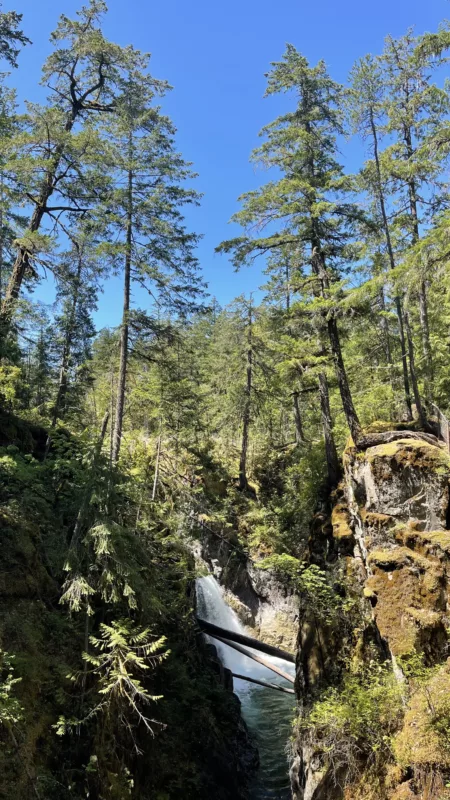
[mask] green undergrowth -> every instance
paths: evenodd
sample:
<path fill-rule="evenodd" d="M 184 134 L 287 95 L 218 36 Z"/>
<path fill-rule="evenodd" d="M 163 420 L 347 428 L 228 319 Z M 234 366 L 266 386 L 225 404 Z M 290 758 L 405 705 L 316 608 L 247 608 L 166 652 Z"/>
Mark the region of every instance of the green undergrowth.
<path fill-rule="evenodd" d="M 240 491 L 232 474 L 210 453 L 198 453 L 196 492 L 192 506 L 205 527 L 229 540 L 235 548 L 257 560 L 275 554 L 287 553 L 295 557 L 306 557 L 310 521 L 315 510 L 320 492 L 325 482 L 325 463 L 322 443 L 314 444 L 309 443 L 298 446 L 292 445 L 281 450 L 267 450 L 260 454 L 254 465 L 253 475 L 248 491 Z"/>
<path fill-rule="evenodd" d="M 108 460 L 97 453 L 96 434 L 56 431 L 46 457 L 46 431 L 7 415 L 0 419 L 0 524 L 2 543 L 0 554 L 0 798 L 60 800 L 94 797 L 110 800 L 138 797 L 161 800 L 239 796 L 245 782 L 237 763 L 237 739 L 243 736 L 236 699 L 221 687 L 213 664 L 198 640 L 193 614 L 195 572 L 192 557 L 176 535 L 180 514 L 169 494 L 152 503 L 148 487 L 150 455 L 140 448 L 122 471 L 112 471 Z"/>

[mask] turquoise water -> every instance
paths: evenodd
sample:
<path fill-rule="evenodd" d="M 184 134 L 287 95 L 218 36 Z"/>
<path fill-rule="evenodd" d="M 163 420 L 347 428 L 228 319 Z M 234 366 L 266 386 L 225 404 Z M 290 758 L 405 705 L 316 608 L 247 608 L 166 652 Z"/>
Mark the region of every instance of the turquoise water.
<path fill-rule="evenodd" d="M 252 800 L 290 800 L 291 796 L 288 772 L 289 768 L 287 750 L 291 727 L 291 721 L 294 715 L 295 697 L 249 683 L 235 678 L 234 689 L 241 702 L 242 714 L 249 729 L 257 741 L 260 761 L 260 765 L 252 791 Z M 198 613 L 200 617 L 227 629 L 246 633 L 235 613 L 224 601 L 221 588 L 212 576 L 197 580 L 197 597 Z M 212 640 L 217 648 L 219 656 L 226 667 L 237 673 L 291 687 L 293 686 L 269 670 L 220 642 Z M 287 672 L 294 673 L 293 665 L 278 659 L 265 656 L 268 660 L 280 666 Z"/>

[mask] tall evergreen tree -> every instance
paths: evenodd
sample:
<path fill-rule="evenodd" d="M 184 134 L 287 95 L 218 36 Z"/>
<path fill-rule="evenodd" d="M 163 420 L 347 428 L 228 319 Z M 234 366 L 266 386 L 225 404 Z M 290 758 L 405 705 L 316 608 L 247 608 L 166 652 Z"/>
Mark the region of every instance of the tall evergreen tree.
<path fill-rule="evenodd" d="M 30 274 L 35 274 L 40 251 L 49 244 L 40 232 L 43 225 L 47 224 L 47 234 L 53 227 L 60 228 L 66 215 L 81 215 L 97 201 L 96 180 L 99 143 L 91 121 L 93 117 L 114 112 L 117 84 L 124 69 L 129 68 L 138 58 L 133 48 L 122 48 L 107 41 L 100 30 L 101 17 L 106 10 L 105 0 L 89 0 L 89 4 L 81 9 L 76 20 L 71 20 L 63 15 L 51 39 L 56 48 L 44 64 L 42 81 L 50 90 L 48 104 L 43 107 L 29 102 L 23 122 L 23 132 L 14 139 L 10 161 L 5 167 L 14 172 L 22 203 L 30 204 L 32 210 L 27 229 L 17 241 L 17 253 L 0 311 L 0 348 L 4 346 L 24 278 Z"/>
<path fill-rule="evenodd" d="M 81 372 L 91 356 L 91 345 L 95 332 L 91 314 L 96 308 L 97 292 L 93 277 L 98 271 L 98 265 L 94 258 L 90 241 L 77 232 L 78 238 L 73 239 L 71 250 L 61 256 L 58 266 L 57 302 L 60 310 L 55 314 L 55 340 L 54 344 L 58 366 L 58 384 L 52 414 L 52 424 L 56 424 L 57 419 L 64 418 L 70 405 L 69 396 L 75 402 L 75 394 L 81 392 L 83 385 L 77 386 Z"/>
<path fill-rule="evenodd" d="M 107 195 L 108 228 L 111 245 L 105 245 L 105 251 L 117 268 L 123 270 L 124 281 L 120 349 L 120 359 L 112 454 L 114 463 L 118 460 L 122 436 L 130 336 L 130 326 L 133 322 L 131 310 L 131 287 L 133 282 L 145 288 L 155 307 L 155 314 L 172 314 L 183 316 L 197 309 L 197 298 L 203 290 L 193 249 L 198 237 L 186 231 L 180 209 L 185 204 L 197 202 L 197 194 L 192 190 L 184 187 L 183 183 L 192 176 L 189 167 L 175 150 L 173 138 L 175 131 L 171 121 L 153 104 L 156 95 L 165 93 L 168 84 L 150 78 L 143 61 L 141 70 L 131 70 L 122 85 L 122 92 L 117 104 L 117 113 L 104 128 L 108 143 L 107 162 L 113 179 L 113 191 Z M 139 325 L 154 326 L 156 320 L 139 313 Z"/>
<path fill-rule="evenodd" d="M 389 192 L 387 176 L 383 173 L 380 148 L 381 130 L 384 121 L 385 85 L 382 69 L 379 60 L 368 55 L 355 64 L 351 74 L 351 87 L 348 94 L 351 126 L 368 142 L 374 160 L 366 163 L 362 171 L 362 181 L 363 187 L 375 202 L 375 216 L 379 219 L 385 242 L 385 247 L 390 270 L 395 273 L 396 261 L 391 226 L 391 217 L 389 207 Z M 398 321 L 405 400 L 408 419 L 412 419 L 412 410 L 406 341 L 401 296 L 396 292 L 394 301 Z"/>
<path fill-rule="evenodd" d="M 435 151 L 432 159 L 426 145 L 428 138 L 434 138 L 446 119 L 450 107 L 448 92 L 432 83 L 433 60 L 425 50 L 418 49 L 416 38 L 410 29 L 404 36 L 396 39 L 388 35 L 382 59 L 384 80 L 386 87 L 385 107 L 387 116 L 386 133 L 395 140 L 385 150 L 382 157 L 384 169 L 391 179 L 395 193 L 399 201 L 400 211 L 396 216 L 396 225 L 406 240 L 406 245 L 418 245 L 421 233 L 421 227 L 429 222 L 436 210 L 442 207 L 440 179 L 445 151 Z M 430 394 L 433 375 L 433 362 L 430 338 L 427 287 L 428 276 L 422 272 L 417 278 L 417 294 L 419 306 L 424 371 L 427 394 Z"/>
<path fill-rule="evenodd" d="M 323 62 L 312 68 L 293 46 L 289 45 L 282 61 L 274 64 L 268 78 L 267 95 L 289 92 L 295 93 L 296 107 L 294 111 L 286 113 L 264 128 L 262 134 L 267 140 L 253 153 L 253 160 L 281 171 L 281 178 L 268 183 L 260 189 L 243 196 L 244 208 L 233 218 L 244 226 L 256 229 L 272 228 L 266 237 L 255 238 L 246 236 L 224 242 L 219 249 L 224 252 L 233 252 L 235 265 L 239 266 L 259 253 L 263 254 L 290 244 L 307 248 L 309 266 L 322 300 L 323 325 L 327 332 L 346 418 L 354 440 L 358 440 L 361 433 L 360 423 L 354 406 L 342 355 L 333 285 L 340 273 L 340 266 L 348 261 L 355 222 L 360 215 L 357 208 L 346 200 L 347 183 L 342 168 L 336 161 L 336 138 L 342 131 L 340 110 L 341 89 L 328 75 Z"/>

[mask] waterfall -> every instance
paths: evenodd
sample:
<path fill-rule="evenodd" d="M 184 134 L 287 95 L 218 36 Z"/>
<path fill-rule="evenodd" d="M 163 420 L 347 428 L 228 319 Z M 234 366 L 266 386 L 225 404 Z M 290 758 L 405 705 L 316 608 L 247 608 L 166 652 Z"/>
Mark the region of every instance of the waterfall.
<path fill-rule="evenodd" d="M 288 772 L 287 744 L 291 733 L 291 721 L 294 715 L 295 698 L 239 679 L 234 679 L 234 690 L 241 702 L 242 715 L 249 729 L 256 739 L 259 751 L 260 765 L 255 785 L 251 795 L 252 800 L 289 800 L 291 796 Z M 246 633 L 236 614 L 226 603 L 220 586 L 211 575 L 197 580 L 197 610 L 199 617 L 227 629 L 242 633 Z M 217 648 L 218 654 L 224 665 L 233 672 L 286 686 L 290 685 L 276 674 L 220 642 L 211 640 Z M 267 660 L 282 667 L 286 671 L 293 674 L 294 666 L 278 658 L 264 656 Z"/>

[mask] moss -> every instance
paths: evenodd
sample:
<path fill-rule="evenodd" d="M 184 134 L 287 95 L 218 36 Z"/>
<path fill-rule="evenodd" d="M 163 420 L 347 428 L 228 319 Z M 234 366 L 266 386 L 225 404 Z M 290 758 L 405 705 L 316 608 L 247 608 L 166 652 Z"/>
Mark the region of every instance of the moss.
<path fill-rule="evenodd" d="M 386 550 L 378 550 L 369 554 L 368 561 L 369 565 L 375 565 L 382 569 L 389 571 L 396 570 L 409 565 L 413 565 L 424 571 L 429 568 L 430 562 L 423 556 L 413 551 L 406 547 L 395 547 L 397 548 Z"/>
<path fill-rule="evenodd" d="M 420 627 L 436 628 L 437 626 L 442 624 L 442 615 L 439 613 L 430 609 L 409 607 L 405 609 L 405 613 L 411 617 Z"/>
<path fill-rule="evenodd" d="M 389 459 L 391 463 L 391 467 L 404 468 L 409 466 L 440 475 L 450 474 L 450 455 L 445 449 L 427 442 L 421 439 L 399 439 L 392 442 L 369 448 L 365 455 L 366 460 L 372 465 L 372 469 L 376 470 L 378 461 L 379 470 L 384 460 Z"/>
<path fill-rule="evenodd" d="M 333 537 L 337 539 L 353 539 L 353 532 L 350 526 L 350 516 L 347 505 L 344 503 L 338 503 L 333 509 L 331 519 L 333 530 Z"/>
<path fill-rule="evenodd" d="M 412 781 L 408 781 L 401 784 L 394 792 L 391 796 L 389 800 L 417 800 L 417 794 L 413 790 L 412 785 Z"/>
<path fill-rule="evenodd" d="M 442 719 L 448 719 L 448 732 L 450 736 L 450 693 L 449 689 L 450 679 L 449 671 L 447 665 L 434 675 L 424 684 L 419 686 L 413 694 L 410 700 L 405 714 L 403 728 L 394 738 L 394 751 L 399 764 L 408 767 L 421 768 L 432 767 L 434 771 L 450 769 L 450 753 L 449 740 L 438 723 Z"/>
<path fill-rule="evenodd" d="M 440 650 L 445 643 L 441 609 L 441 585 L 443 572 L 439 562 L 434 562 L 405 547 L 400 547 L 390 550 L 378 550 L 368 557 L 374 573 L 367 581 L 364 594 L 372 599 L 376 596 L 374 615 L 381 634 L 388 642 L 393 655 L 400 656 L 410 654 L 416 649 L 431 654 Z"/>
<path fill-rule="evenodd" d="M 430 532 L 424 531 L 416 531 L 415 535 L 419 541 L 430 544 L 437 547 L 447 554 L 450 554 L 450 531 L 434 531 Z"/>
<path fill-rule="evenodd" d="M 394 521 L 392 516 L 385 514 L 373 512 L 368 511 L 366 508 L 362 508 L 360 511 L 361 518 L 365 525 L 370 526 L 384 527 L 392 525 Z"/>

